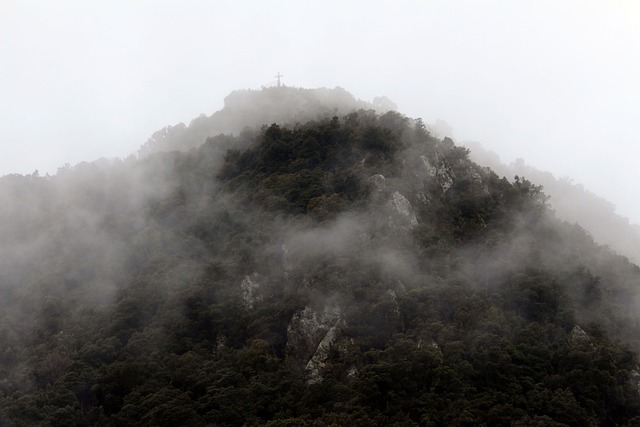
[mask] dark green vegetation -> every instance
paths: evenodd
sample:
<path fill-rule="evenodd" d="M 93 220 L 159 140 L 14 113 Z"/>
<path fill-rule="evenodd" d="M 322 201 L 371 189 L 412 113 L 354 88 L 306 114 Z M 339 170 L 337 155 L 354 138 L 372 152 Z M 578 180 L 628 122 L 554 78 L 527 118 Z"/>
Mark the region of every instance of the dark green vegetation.
<path fill-rule="evenodd" d="M 566 177 L 558 179 L 551 173 L 538 170 L 525 163 L 523 159 L 519 159 L 509 165 L 503 164 L 495 153 L 482 148 L 481 144 L 470 142 L 464 142 L 465 146 L 471 149 L 470 158 L 479 164 L 489 167 L 498 174 L 507 176 L 522 175 L 539 184 L 544 186 L 545 193 L 550 196 L 550 205 L 557 217 L 571 223 L 577 223 L 588 231 L 598 242 L 609 246 L 635 263 L 640 265 L 640 225 L 630 223 L 629 219 L 616 213 L 616 208 L 614 204 L 592 193 L 579 184 Z M 605 176 L 609 171 L 603 170 Z"/>
<path fill-rule="evenodd" d="M 421 122 L 393 113 L 358 112 L 287 127 L 272 125 L 236 136 L 216 136 L 188 152 L 157 153 L 140 160 L 83 164 L 50 177 L 8 176 L 1 179 L 0 239 L 0 426 L 160 425 L 219 426 L 367 426 L 462 425 L 571 426 L 640 424 L 640 396 L 637 351 L 640 347 L 637 303 L 640 268 L 596 243 L 582 229 L 559 222 L 548 212 L 541 188 L 520 177 L 511 182 L 469 161 L 467 150 L 429 136 Z"/>

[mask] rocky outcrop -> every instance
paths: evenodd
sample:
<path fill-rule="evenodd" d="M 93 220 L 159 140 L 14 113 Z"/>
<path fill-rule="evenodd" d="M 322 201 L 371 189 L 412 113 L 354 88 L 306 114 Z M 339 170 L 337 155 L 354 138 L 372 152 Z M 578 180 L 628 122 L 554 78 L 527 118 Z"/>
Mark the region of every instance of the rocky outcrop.
<path fill-rule="evenodd" d="M 388 223 L 390 227 L 410 228 L 415 227 L 418 223 L 413 207 L 410 201 L 399 191 L 393 189 L 393 180 L 388 181 L 382 174 L 376 174 L 369 177 L 369 181 L 377 194 L 376 199 L 384 203 L 386 199 L 386 206 L 390 210 L 388 219 Z"/>
<path fill-rule="evenodd" d="M 243 305 L 248 309 L 252 309 L 255 303 L 262 300 L 262 295 L 259 295 L 260 285 L 257 281 L 258 276 L 256 272 L 251 276 L 247 275 L 241 282 L 240 287 L 242 293 Z"/>
<path fill-rule="evenodd" d="M 573 345 L 578 346 L 589 351 L 595 351 L 596 348 L 591 337 L 589 336 L 587 332 L 583 330 L 579 325 L 575 325 L 569 335 L 568 339 L 569 343 Z"/>
<path fill-rule="evenodd" d="M 399 304 L 397 299 L 397 295 L 396 291 L 392 289 L 388 289 L 385 294 L 386 296 L 391 302 L 393 306 L 393 315 L 395 318 L 395 320 L 400 321 L 401 317 L 400 305 Z"/>
<path fill-rule="evenodd" d="M 320 342 L 311 358 L 305 366 L 305 373 L 307 377 L 307 382 L 311 384 L 317 383 L 322 381 L 322 372 L 326 365 L 326 361 L 328 360 L 330 352 L 336 342 L 339 330 L 339 325 L 336 324 L 328 330 L 326 334 Z"/>
<path fill-rule="evenodd" d="M 444 193 L 454 184 L 456 177 L 452 169 L 445 159 L 440 159 L 441 156 L 437 156 L 436 164 L 435 165 L 430 161 L 426 155 L 421 155 L 420 157 L 423 163 L 426 175 L 436 180 Z"/>
<path fill-rule="evenodd" d="M 434 166 L 432 165 L 427 156 L 423 154 L 420 157 L 423 163 L 425 171 L 426 171 L 427 175 L 433 178 L 437 177 L 437 173 L 438 169 Z"/>
<path fill-rule="evenodd" d="M 447 192 L 455 182 L 455 175 L 453 171 L 449 165 L 443 162 L 438 170 L 437 174 L 437 178 L 439 183 L 442 188 L 443 192 Z"/>
<path fill-rule="evenodd" d="M 398 223 L 407 225 L 410 227 L 415 227 L 418 223 L 412 206 L 408 199 L 398 191 L 395 191 L 388 202 L 388 204 L 393 210 L 396 213 L 395 218 L 391 218 L 391 223 Z"/>
<path fill-rule="evenodd" d="M 308 306 L 293 316 L 287 330 L 287 356 L 289 363 L 303 369 L 309 383 L 316 383 L 322 381 L 322 371 L 326 364 L 331 350 L 339 338 L 341 330 L 344 326 L 344 322 L 342 310 L 338 305 L 327 303 L 322 311 L 317 311 Z"/>
<path fill-rule="evenodd" d="M 590 337 L 589 336 L 580 326 L 576 325 L 575 325 L 572 330 L 569 336 L 569 342 L 574 343 L 587 343 L 591 341 Z"/>
<path fill-rule="evenodd" d="M 386 181 L 385 177 L 381 174 L 375 174 L 370 177 L 369 180 L 377 191 L 384 191 L 386 188 Z"/>

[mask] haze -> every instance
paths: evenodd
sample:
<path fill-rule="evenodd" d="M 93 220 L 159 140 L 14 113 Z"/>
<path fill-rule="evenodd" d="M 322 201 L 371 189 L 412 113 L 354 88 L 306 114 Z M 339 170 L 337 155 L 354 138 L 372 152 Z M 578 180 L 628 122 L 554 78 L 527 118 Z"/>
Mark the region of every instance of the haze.
<path fill-rule="evenodd" d="M 103 157 L 125 157 L 135 152 L 153 132 L 167 125 L 190 121 L 202 113 L 209 115 L 222 107 L 223 98 L 233 90 L 273 85 L 275 73 L 282 72 L 284 85 L 314 88 L 341 86 L 365 101 L 384 94 L 396 103 L 401 113 L 432 123 L 441 118 L 453 128 L 454 141 L 475 140 L 499 154 L 506 163 L 521 157 L 534 167 L 569 177 L 616 204 L 619 213 L 640 224 L 640 204 L 637 194 L 640 123 L 638 119 L 640 92 L 640 6 L 632 1 L 527 1 L 517 2 L 503 1 L 305 2 L 113 1 L 105 2 L 4 0 L 0 6 L 0 173 L 55 173 L 60 166 Z"/>

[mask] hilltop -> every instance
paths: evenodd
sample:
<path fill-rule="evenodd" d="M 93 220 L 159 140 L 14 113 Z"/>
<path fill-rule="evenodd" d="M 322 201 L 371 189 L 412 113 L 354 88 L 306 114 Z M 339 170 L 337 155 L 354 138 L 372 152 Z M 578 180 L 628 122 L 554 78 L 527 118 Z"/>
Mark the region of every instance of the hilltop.
<path fill-rule="evenodd" d="M 246 128 L 259 127 L 265 124 L 277 123 L 293 125 L 332 115 L 343 115 L 358 109 L 380 109 L 381 106 L 359 100 L 345 90 L 338 87 L 331 89 L 323 88 L 311 89 L 288 87 L 268 87 L 261 90 L 237 90 L 228 95 L 224 100 L 224 107 L 210 116 L 203 115 L 191 121 L 188 126 L 183 123 L 163 128 L 154 133 L 151 137 L 140 149 L 141 156 L 156 152 L 176 150 L 185 150 L 199 146 L 209 137 L 221 134 L 238 134 Z"/>

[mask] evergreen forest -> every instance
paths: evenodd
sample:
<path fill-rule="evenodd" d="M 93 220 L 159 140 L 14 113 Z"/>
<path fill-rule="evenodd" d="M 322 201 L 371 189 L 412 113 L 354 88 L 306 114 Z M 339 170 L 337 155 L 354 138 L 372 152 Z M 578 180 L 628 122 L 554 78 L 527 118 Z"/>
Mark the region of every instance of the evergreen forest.
<path fill-rule="evenodd" d="M 502 176 L 469 160 L 469 150 L 431 135 L 422 120 L 373 109 L 342 90 L 310 90 L 281 87 L 234 94 L 222 112 L 155 134 L 137 155 L 124 159 L 98 160 L 60 168 L 55 175 L 6 175 L 0 184 L 0 426 L 484 426 L 640 426 L 640 267 L 595 240 L 582 226 L 557 219 L 541 186 L 522 176 Z"/>

